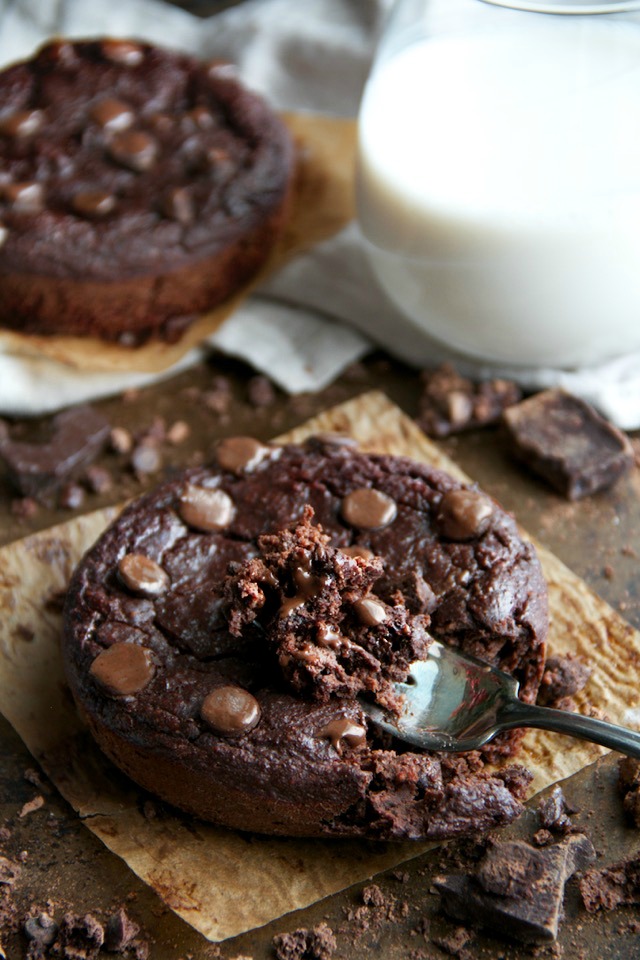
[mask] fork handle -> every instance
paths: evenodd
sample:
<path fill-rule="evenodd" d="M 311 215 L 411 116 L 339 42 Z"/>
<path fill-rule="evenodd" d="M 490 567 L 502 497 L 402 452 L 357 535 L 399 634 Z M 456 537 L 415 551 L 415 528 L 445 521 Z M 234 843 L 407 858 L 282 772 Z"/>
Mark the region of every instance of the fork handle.
<path fill-rule="evenodd" d="M 628 729 L 614 724 L 577 714 L 525 703 L 519 700 L 513 700 L 504 705 L 499 712 L 498 722 L 501 729 L 509 729 L 517 727 L 533 727 L 549 730 L 596 743 L 629 756 L 640 758 L 640 733 Z"/>

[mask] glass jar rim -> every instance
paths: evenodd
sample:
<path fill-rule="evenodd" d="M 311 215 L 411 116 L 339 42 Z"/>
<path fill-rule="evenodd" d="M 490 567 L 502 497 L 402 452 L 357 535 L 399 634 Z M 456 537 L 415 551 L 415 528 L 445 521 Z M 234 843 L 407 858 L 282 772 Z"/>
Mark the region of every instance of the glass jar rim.
<path fill-rule="evenodd" d="M 606 14 L 610 13 L 640 11 L 640 0 L 481 0 L 486 3 L 516 10 L 555 14 Z"/>

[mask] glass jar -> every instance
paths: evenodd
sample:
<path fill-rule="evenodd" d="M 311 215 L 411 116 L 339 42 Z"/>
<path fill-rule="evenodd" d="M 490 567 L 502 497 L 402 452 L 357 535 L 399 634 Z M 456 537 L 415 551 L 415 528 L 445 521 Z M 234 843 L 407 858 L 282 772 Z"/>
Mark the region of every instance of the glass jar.
<path fill-rule="evenodd" d="M 360 109 L 357 181 L 358 216 L 368 254 L 381 285 L 407 321 L 434 338 L 467 355 L 511 364 L 571 367 L 587 365 L 640 348 L 640 2 L 548 2 L 493 0 L 399 0 L 393 9 L 365 89 Z"/>

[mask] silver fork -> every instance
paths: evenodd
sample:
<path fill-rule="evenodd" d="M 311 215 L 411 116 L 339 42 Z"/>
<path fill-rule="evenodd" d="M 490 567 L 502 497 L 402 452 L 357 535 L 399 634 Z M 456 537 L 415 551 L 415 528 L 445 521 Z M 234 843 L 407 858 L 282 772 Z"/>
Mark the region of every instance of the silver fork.
<path fill-rule="evenodd" d="M 627 755 L 640 758 L 640 733 L 609 723 L 581 715 L 526 703 L 518 699 L 519 684 L 513 677 L 479 660 L 433 640 L 427 659 L 412 664 L 406 682 L 395 684 L 396 689 L 404 698 L 400 714 L 396 716 L 363 699 L 359 702 L 367 714 L 378 726 L 401 740 L 424 749 L 456 752 L 476 749 L 491 740 L 500 732 L 518 727 L 535 727 L 549 730 L 597 743 Z"/>

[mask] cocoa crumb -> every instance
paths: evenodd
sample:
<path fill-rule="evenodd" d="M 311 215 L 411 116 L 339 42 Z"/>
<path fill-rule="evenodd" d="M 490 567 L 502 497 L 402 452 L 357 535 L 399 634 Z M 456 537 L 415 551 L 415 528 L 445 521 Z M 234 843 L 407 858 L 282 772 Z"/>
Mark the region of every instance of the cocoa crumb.
<path fill-rule="evenodd" d="M 324 922 L 311 929 L 299 929 L 293 932 L 276 935 L 273 939 L 273 944 L 277 960 L 330 960 L 337 946 L 335 937 L 331 928 Z"/>

